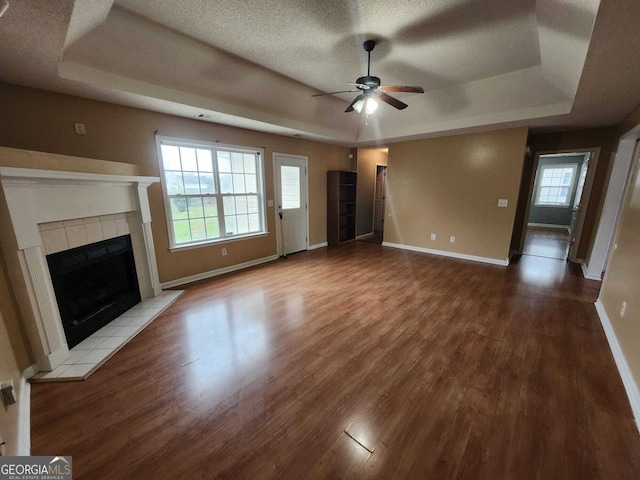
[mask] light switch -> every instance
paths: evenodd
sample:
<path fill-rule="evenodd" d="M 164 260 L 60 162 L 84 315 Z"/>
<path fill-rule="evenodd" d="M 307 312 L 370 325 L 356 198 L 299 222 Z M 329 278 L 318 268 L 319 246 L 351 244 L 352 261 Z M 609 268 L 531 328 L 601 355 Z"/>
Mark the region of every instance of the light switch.
<path fill-rule="evenodd" d="M 272 200 L 268 200 L 267 203 L 268 207 L 273 207 L 274 205 L 274 201 Z"/>
<path fill-rule="evenodd" d="M 86 135 L 86 131 L 85 124 L 76 122 L 74 125 L 75 133 L 78 135 Z"/>
<path fill-rule="evenodd" d="M 508 205 L 508 199 L 498 199 L 498 207 L 507 207 Z"/>
<path fill-rule="evenodd" d="M 12 405 L 16 403 L 15 394 L 13 388 L 13 380 L 12 379 L 0 382 L 0 389 L 2 396 L 3 401 L 6 406 Z"/>
<path fill-rule="evenodd" d="M 434 233 L 432 233 L 430 237 L 431 239 L 432 240 L 436 240 L 436 234 Z"/>

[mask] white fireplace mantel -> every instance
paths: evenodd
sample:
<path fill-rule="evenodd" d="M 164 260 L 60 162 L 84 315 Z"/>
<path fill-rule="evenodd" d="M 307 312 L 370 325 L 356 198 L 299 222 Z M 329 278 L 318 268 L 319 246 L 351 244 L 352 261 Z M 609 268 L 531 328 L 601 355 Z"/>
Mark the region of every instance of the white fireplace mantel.
<path fill-rule="evenodd" d="M 68 358 L 69 353 L 45 256 L 39 225 L 45 223 L 132 212 L 138 213 L 146 257 L 144 264 L 146 278 L 150 280 L 150 289 L 145 296 L 154 296 L 161 293 L 151 229 L 151 217 L 146 187 L 159 181 L 159 177 L 111 175 L 8 167 L 0 167 L 0 182 L 4 196 L 0 205 L 2 225 L 0 237 L 19 308 L 40 371 L 50 371 L 63 363 Z M 12 227 L 6 229 L 7 222 Z"/>

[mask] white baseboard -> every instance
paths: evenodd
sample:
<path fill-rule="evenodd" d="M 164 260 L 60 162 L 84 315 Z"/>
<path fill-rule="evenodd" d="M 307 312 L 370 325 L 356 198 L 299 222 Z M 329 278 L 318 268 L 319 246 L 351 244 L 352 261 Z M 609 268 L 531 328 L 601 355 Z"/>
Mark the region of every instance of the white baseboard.
<path fill-rule="evenodd" d="M 604 307 L 599 298 L 595 303 L 595 306 L 606 336 L 629 400 L 639 433 L 640 433 L 640 391 L 634 379 L 625 357 L 623 353 L 612 325 Z"/>
<path fill-rule="evenodd" d="M 570 227 L 565 225 L 550 224 L 536 223 L 528 223 L 527 226 L 535 227 L 539 227 L 557 229 L 562 229 L 568 231 L 566 232 L 570 232 Z"/>
<path fill-rule="evenodd" d="M 503 266 L 508 266 L 510 261 L 507 259 L 503 260 L 486 257 L 482 257 L 446 251 L 443 251 L 407 245 L 387 242 L 383 242 L 382 245 L 383 246 L 401 249 L 418 252 L 442 256 L 473 261 Z"/>
<path fill-rule="evenodd" d="M 588 271 L 588 268 L 584 262 L 583 260 L 580 264 L 584 278 L 588 279 L 601 281 L 602 280 L 601 273 L 600 275 L 591 273 Z"/>
<path fill-rule="evenodd" d="M 321 248 L 326 247 L 328 246 L 328 242 L 322 242 L 317 244 L 311 245 L 309 245 L 308 250 L 313 250 Z"/>
<path fill-rule="evenodd" d="M 169 288 L 205 279 L 224 274 L 262 264 L 279 259 L 278 255 L 271 255 L 273 256 L 266 257 L 218 269 L 206 272 L 161 283 L 162 288 Z"/>
<path fill-rule="evenodd" d="M 35 364 L 25 369 L 21 376 L 18 400 L 18 425 L 17 456 L 29 456 L 31 451 L 30 432 L 30 401 L 31 389 L 28 379 L 34 376 L 38 370 Z"/>

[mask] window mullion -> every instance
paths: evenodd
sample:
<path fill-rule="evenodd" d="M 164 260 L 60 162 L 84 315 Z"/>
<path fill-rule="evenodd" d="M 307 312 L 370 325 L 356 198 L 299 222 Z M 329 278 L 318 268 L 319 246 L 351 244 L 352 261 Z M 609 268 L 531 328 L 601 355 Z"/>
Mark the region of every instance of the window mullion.
<path fill-rule="evenodd" d="M 218 163 L 218 149 L 212 149 L 213 155 L 213 164 L 214 178 L 216 195 L 216 204 L 218 215 L 218 220 L 220 236 L 222 238 L 226 238 L 226 227 L 224 219 L 223 202 L 221 191 L 221 184 L 219 176 Z"/>

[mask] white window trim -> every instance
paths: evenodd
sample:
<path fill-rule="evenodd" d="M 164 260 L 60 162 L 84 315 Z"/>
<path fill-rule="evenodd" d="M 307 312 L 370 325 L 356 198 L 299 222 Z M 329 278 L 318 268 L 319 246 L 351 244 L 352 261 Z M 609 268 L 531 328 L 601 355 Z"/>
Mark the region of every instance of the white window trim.
<path fill-rule="evenodd" d="M 169 241 L 169 251 L 174 251 L 198 248 L 224 243 L 261 237 L 268 235 L 267 220 L 267 212 L 265 196 L 264 161 L 264 148 L 260 147 L 243 146 L 174 137 L 155 135 L 156 150 L 162 190 Z M 161 148 L 163 142 L 173 145 L 192 147 L 200 147 L 223 150 L 258 153 L 259 158 L 256 170 L 258 189 L 258 202 L 262 207 L 260 214 L 261 230 L 257 232 L 223 237 L 215 239 L 199 240 L 186 243 L 176 243 L 173 227 L 173 221 L 167 188 Z M 224 217 L 220 217 L 218 222 L 224 222 Z M 213 162 L 217 161 L 214 156 Z"/>
<path fill-rule="evenodd" d="M 571 206 L 571 200 L 573 193 L 578 164 L 569 163 L 571 164 L 556 164 L 540 165 L 536 178 L 536 185 L 534 193 L 534 200 L 533 205 L 537 208 L 566 208 Z M 542 186 L 541 184 L 543 176 L 543 169 L 559 169 L 569 168 L 573 170 L 571 182 L 568 188 L 567 203 L 561 204 L 557 204 L 539 203 L 539 197 Z"/>

